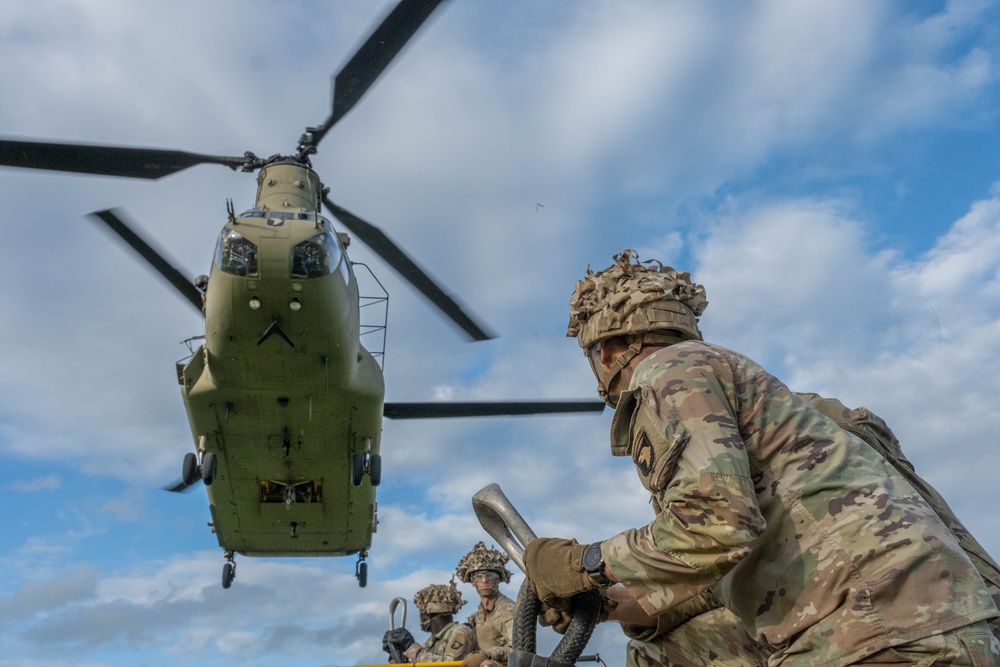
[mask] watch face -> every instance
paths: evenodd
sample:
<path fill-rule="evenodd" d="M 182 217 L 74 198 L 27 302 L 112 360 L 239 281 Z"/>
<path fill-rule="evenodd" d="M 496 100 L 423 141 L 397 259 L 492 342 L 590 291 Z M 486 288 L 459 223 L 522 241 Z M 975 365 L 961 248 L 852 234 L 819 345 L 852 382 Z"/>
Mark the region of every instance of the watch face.
<path fill-rule="evenodd" d="M 603 560 L 602 557 L 599 543 L 589 545 L 584 553 L 582 561 L 583 566 L 586 571 L 594 571 L 600 568 Z"/>

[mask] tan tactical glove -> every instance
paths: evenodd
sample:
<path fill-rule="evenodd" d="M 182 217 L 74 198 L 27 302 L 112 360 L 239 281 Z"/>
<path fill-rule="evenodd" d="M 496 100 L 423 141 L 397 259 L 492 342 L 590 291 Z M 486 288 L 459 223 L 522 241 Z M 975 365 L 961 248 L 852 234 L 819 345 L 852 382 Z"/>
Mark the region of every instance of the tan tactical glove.
<path fill-rule="evenodd" d="M 549 607 L 545 607 L 543 612 L 539 615 L 538 622 L 543 627 L 552 627 L 554 631 L 560 634 L 565 634 L 572 619 L 572 616 L 568 612 L 555 609 Z"/>
<path fill-rule="evenodd" d="M 573 617 L 569 612 L 556 609 L 543 605 L 543 609 L 538 618 L 539 625 L 543 627 L 552 627 L 554 631 L 564 635 Z M 601 601 L 601 607 L 597 619 L 597 623 L 602 623 L 608 620 L 608 615 L 618 607 L 618 601 L 610 597 L 606 589 L 599 589 Z"/>
<path fill-rule="evenodd" d="M 582 560 L 586 545 L 580 545 L 575 539 L 569 540 L 558 538 L 539 538 L 528 543 L 523 555 L 526 574 L 536 595 L 547 606 L 559 609 L 568 608 L 568 598 L 596 587 L 591 581 L 583 569 Z"/>
<path fill-rule="evenodd" d="M 476 651 L 469 654 L 463 659 L 460 667 L 479 667 L 482 663 L 488 659 L 487 655 L 480 651 Z"/>

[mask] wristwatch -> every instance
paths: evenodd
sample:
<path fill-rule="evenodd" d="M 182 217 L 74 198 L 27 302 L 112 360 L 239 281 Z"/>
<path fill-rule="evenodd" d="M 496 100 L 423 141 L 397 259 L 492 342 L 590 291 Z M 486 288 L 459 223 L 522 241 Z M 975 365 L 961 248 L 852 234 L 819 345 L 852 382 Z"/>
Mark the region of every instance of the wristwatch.
<path fill-rule="evenodd" d="M 601 551 L 601 543 L 597 542 L 589 545 L 584 552 L 582 559 L 582 565 L 587 574 L 602 588 L 608 587 L 612 583 L 605 574 L 605 565 Z"/>

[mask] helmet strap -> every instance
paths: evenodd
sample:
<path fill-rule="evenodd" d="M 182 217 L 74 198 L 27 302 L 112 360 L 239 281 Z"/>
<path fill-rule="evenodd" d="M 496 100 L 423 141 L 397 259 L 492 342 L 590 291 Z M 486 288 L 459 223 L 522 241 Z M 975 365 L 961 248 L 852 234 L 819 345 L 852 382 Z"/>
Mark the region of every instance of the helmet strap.
<path fill-rule="evenodd" d="M 630 334 L 625 338 L 629 343 L 628 349 L 620 355 L 605 373 L 602 381 L 598 389 L 598 393 L 607 404 L 613 408 L 617 406 L 622 391 L 621 382 L 621 374 L 624 369 L 639 353 L 643 345 L 643 336 Z"/>
<path fill-rule="evenodd" d="M 658 331 L 639 334 L 626 334 L 626 340 L 629 344 L 628 349 L 620 355 L 606 372 L 598 386 L 598 395 L 611 407 L 616 409 L 621 393 L 624 389 L 621 385 L 621 373 L 639 353 L 644 345 L 658 345 L 667 346 L 687 340 L 689 339 L 681 333 L 672 331 Z"/>

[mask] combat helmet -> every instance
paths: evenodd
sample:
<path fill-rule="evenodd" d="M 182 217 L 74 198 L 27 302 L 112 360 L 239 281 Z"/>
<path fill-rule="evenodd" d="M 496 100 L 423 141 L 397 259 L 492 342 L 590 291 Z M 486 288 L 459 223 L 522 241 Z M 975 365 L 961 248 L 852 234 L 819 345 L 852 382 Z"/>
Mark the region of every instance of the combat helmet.
<path fill-rule="evenodd" d="M 416 607 L 424 614 L 430 615 L 435 614 L 454 614 L 467 602 L 462 597 L 454 581 L 451 581 L 449 586 L 432 584 L 418 591 L 413 600 Z"/>
<path fill-rule="evenodd" d="M 567 337 L 575 337 L 587 356 L 599 384 L 598 392 L 613 408 L 617 403 L 614 386 L 622 370 L 640 350 L 643 344 L 668 344 L 687 339 L 702 340 L 697 320 L 708 305 L 703 285 L 692 283 L 689 273 L 676 271 L 656 260 L 640 261 L 635 250 L 627 249 L 614 256 L 614 265 L 595 273 L 588 267 L 586 276 L 577 282 L 570 300 L 570 315 Z M 598 343 L 614 336 L 625 336 L 629 344 L 629 352 L 618 359 L 614 367 L 605 375 L 594 358 Z"/>
<path fill-rule="evenodd" d="M 509 583 L 511 574 L 504 566 L 509 559 L 507 555 L 493 548 L 487 549 L 483 541 L 479 541 L 473 549 L 460 560 L 456 569 L 456 574 L 460 580 L 466 583 L 470 583 L 474 572 L 485 570 L 495 572 L 504 583 Z"/>

